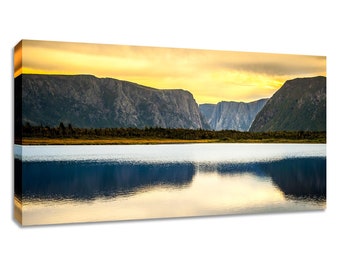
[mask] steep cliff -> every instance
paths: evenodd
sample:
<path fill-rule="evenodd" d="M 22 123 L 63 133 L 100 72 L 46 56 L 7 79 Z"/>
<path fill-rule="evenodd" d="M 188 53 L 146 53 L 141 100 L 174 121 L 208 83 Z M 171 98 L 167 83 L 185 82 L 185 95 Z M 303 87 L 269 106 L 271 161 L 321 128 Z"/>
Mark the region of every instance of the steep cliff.
<path fill-rule="evenodd" d="M 204 104 L 200 105 L 200 110 L 202 114 L 205 118 L 207 122 L 213 130 L 229 130 L 248 131 L 251 125 L 257 114 L 263 107 L 267 101 L 267 99 L 261 99 L 256 101 L 247 103 L 243 102 L 230 102 L 222 101 L 215 105 L 211 104 Z"/>
<path fill-rule="evenodd" d="M 307 78 L 299 78 L 286 81 L 282 87 L 270 98 L 262 110 L 256 117 L 249 131 L 259 132 L 264 131 L 326 131 L 326 78 L 322 76 L 317 77 Z"/>
<path fill-rule="evenodd" d="M 91 128 L 110 127 L 135 127 L 139 128 L 150 127 L 179 128 L 199 129 L 203 127 L 203 123 L 198 106 L 191 93 L 184 90 L 161 90 L 111 78 L 99 78 L 89 75 L 31 75 L 25 74 L 16 78 L 17 82 L 22 84 L 21 88 L 16 86 L 16 91 L 21 91 L 22 103 L 22 124 L 28 122 L 34 125 L 44 125 L 55 126 L 62 122 L 66 124 L 70 123 L 74 126 Z"/>

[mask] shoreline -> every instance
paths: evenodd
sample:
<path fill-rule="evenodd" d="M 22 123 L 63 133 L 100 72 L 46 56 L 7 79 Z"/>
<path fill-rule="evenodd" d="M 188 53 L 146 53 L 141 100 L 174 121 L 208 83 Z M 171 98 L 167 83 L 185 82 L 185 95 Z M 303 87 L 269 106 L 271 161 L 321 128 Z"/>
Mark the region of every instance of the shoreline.
<path fill-rule="evenodd" d="M 87 139 L 77 138 L 79 139 L 71 138 L 22 138 L 22 140 L 16 140 L 15 144 L 26 146 L 24 145 L 143 145 L 166 144 L 175 144 L 210 143 L 286 143 L 315 144 L 326 144 L 326 138 L 310 139 L 286 139 L 282 138 L 250 139 L 187 139 L 189 140 L 181 139 L 155 138 L 101 138 Z"/>

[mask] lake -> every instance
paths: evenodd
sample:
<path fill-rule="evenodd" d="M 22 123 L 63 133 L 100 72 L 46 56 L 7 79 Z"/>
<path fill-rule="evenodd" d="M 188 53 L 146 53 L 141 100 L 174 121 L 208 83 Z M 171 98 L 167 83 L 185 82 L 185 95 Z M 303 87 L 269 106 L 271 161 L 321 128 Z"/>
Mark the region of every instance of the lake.
<path fill-rule="evenodd" d="M 144 219 L 263 213 L 321 210 L 326 209 L 326 144 L 170 144 L 166 145 L 91 145 L 57 146 L 24 146 L 14 145 L 15 169 L 15 215 L 19 209 L 18 198 L 22 203 L 22 225 L 28 225 Z"/>

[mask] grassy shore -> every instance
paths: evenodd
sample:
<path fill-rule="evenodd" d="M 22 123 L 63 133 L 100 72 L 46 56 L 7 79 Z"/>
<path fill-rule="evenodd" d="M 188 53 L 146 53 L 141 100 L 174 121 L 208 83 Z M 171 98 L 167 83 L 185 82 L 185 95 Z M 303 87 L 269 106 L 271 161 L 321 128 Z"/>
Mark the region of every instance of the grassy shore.
<path fill-rule="evenodd" d="M 286 131 L 264 132 L 245 132 L 229 130 L 214 131 L 210 130 L 204 130 L 160 128 L 146 128 L 142 129 L 134 128 L 80 128 L 66 127 L 62 125 L 58 127 L 53 127 L 33 126 L 27 125 L 17 129 L 16 140 L 16 144 L 31 145 L 116 145 L 139 144 L 174 144 L 197 143 L 326 143 L 326 132 L 308 131 Z"/>
<path fill-rule="evenodd" d="M 180 139 L 158 138 L 34 138 L 30 137 L 28 138 L 23 138 L 21 142 L 17 142 L 18 144 L 27 145 L 128 145 L 147 144 L 177 144 L 200 143 L 326 143 L 326 138 L 308 139 L 295 139 L 277 138 L 255 139 L 229 139 L 231 138 L 223 139 Z"/>

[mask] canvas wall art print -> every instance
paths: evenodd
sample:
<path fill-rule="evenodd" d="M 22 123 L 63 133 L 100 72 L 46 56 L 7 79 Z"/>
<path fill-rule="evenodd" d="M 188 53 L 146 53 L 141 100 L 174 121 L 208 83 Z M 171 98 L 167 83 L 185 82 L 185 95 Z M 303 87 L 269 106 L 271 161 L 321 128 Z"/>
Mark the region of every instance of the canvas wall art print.
<path fill-rule="evenodd" d="M 14 48 L 14 217 L 22 226 L 71 223 L 118 221 L 186 217 L 205 217 L 247 214 L 324 210 L 326 206 L 326 56 L 242 52 L 215 50 L 79 43 L 30 40 L 22 40 Z"/>

